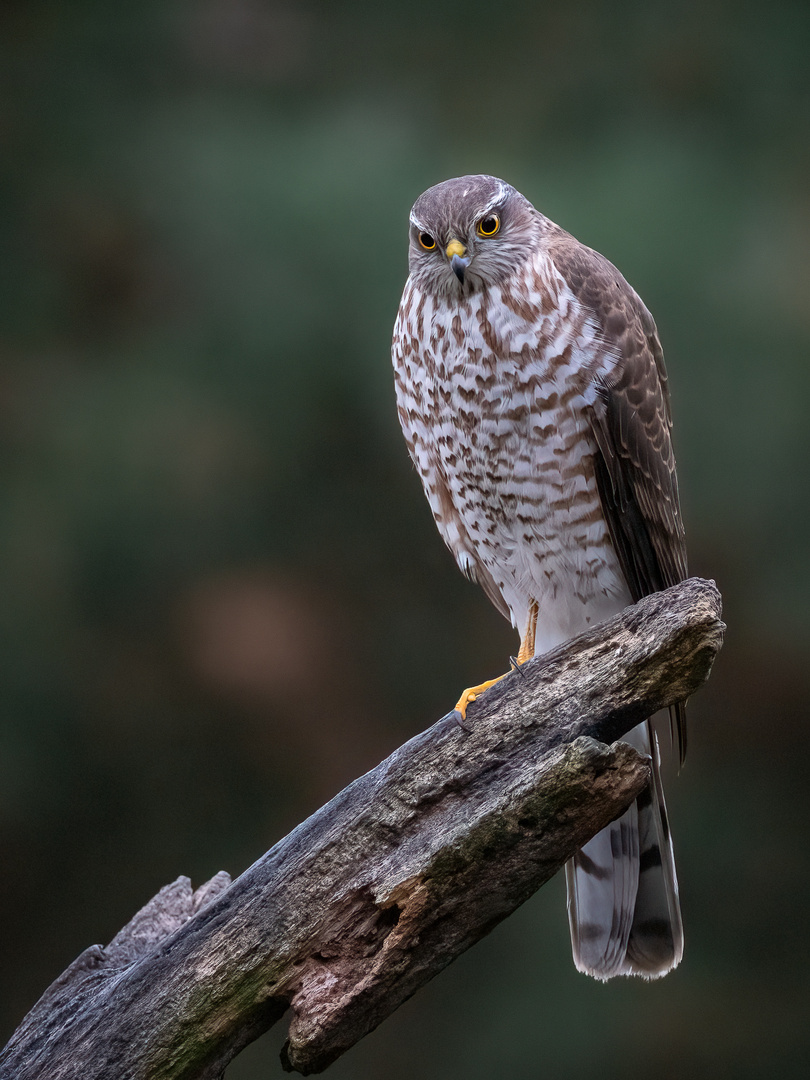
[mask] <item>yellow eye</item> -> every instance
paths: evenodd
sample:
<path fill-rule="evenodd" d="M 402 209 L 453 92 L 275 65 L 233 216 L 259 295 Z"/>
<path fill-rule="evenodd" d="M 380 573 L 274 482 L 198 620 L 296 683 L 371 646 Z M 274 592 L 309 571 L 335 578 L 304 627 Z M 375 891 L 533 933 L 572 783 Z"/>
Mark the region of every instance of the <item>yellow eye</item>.
<path fill-rule="evenodd" d="M 436 241 L 433 236 L 425 232 L 420 232 L 418 235 L 419 242 L 422 248 L 429 251 L 435 249 L 436 245 Z"/>
<path fill-rule="evenodd" d="M 485 237 L 493 236 L 499 231 L 500 225 L 500 220 L 497 214 L 489 214 L 478 222 L 477 229 L 478 234 Z"/>

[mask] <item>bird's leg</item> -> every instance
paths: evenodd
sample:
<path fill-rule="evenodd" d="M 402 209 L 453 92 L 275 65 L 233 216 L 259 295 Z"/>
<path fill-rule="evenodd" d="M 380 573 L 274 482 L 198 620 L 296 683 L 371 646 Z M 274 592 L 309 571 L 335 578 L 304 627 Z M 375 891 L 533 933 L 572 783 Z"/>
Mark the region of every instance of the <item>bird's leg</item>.
<path fill-rule="evenodd" d="M 521 665 L 534 656 L 535 646 L 535 638 L 538 613 L 538 605 L 536 600 L 532 599 L 529 606 L 529 617 L 525 634 L 523 638 L 517 658 L 517 664 Z"/>
<path fill-rule="evenodd" d="M 521 665 L 533 657 L 535 645 L 535 635 L 538 612 L 538 606 L 536 601 L 531 599 L 529 609 L 529 618 L 526 630 L 522 640 L 516 661 L 516 665 Z M 455 711 L 460 714 L 462 720 L 466 719 L 466 709 L 482 693 L 487 689 L 504 678 L 512 672 L 508 672 L 503 675 L 485 682 L 475 687 L 466 689 L 462 694 L 455 706 Z"/>

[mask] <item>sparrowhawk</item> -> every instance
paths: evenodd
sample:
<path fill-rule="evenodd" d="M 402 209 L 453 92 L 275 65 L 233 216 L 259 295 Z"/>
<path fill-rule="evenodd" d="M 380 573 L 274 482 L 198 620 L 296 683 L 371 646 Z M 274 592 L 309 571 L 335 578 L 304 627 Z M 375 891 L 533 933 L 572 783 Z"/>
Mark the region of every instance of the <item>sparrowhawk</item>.
<path fill-rule="evenodd" d="M 394 330 L 393 354 L 398 410 L 406 441 L 440 532 L 459 565 L 521 633 L 520 663 L 552 648 L 644 596 L 686 578 L 685 543 L 670 434 L 671 418 L 664 361 L 655 323 L 638 295 L 609 261 L 545 217 L 508 183 L 488 175 L 451 178 L 421 194 L 410 214 L 410 269 Z M 625 814 L 590 841 L 567 865 L 568 907 L 576 967 L 602 980 L 621 974 L 660 977 L 677 965 L 684 949 L 677 882 L 659 772 L 656 736 L 648 720 L 633 730 L 626 739 L 653 759 L 653 783 Z M 679 705 L 674 719 L 682 759 L 685 748 L 685 713 Z M 487 683 L 465 692 L 457 706 L 462 714 Z"/>

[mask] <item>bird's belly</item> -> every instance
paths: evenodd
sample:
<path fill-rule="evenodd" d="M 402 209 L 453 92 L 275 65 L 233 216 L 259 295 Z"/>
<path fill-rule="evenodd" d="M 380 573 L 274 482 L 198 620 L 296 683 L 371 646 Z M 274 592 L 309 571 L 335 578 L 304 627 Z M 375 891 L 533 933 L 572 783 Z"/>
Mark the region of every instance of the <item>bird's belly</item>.
<path fill-rule="evenodd" d="M 538 602 L 536 652 L 543 652 L 623 608 L 630 599 L 608 532 L 598 492 L 593 462 L 596 450 L 581 397 L 537 386 L 519 389 L 513 384 L 493 388 L 484 407 L 469 411 L 458 383 L 452 391 L 454 424 L 452 460 L 443 463 L 453 501 L 474 549 L 475 559 L 486 567 L 499 589 L 520 632 L 524 632 L 531 600 Z"/>

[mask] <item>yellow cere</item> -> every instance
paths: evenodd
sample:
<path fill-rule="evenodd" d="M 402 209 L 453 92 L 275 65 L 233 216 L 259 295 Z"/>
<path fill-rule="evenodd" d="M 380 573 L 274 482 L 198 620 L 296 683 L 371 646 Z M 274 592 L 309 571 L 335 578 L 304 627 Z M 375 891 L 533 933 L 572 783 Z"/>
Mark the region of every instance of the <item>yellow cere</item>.
<path fill-rule="evenodd" d="M 466 248 L 459 240 L 454 239 L 447 245 L 446 252 L 448 259 L 452 259 L 453 256 L 463 257 L 466 252 Z"/>

